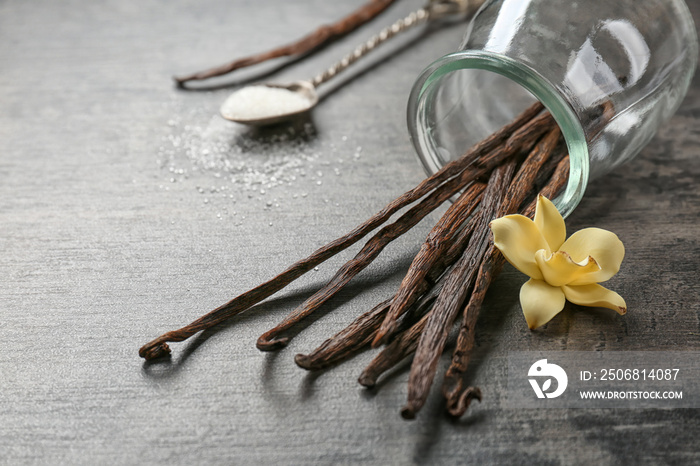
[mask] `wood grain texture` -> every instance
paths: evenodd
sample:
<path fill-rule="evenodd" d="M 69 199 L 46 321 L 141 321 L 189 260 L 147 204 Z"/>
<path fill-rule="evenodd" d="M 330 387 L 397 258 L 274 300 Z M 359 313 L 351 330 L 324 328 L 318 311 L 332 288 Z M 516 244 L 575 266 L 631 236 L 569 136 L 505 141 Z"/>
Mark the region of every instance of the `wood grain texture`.
<path fill-rule="evenodd" d="M 700 350 L 700 239 L 700 76 L 676 115 L 633 162 L 594 182 L 567 224 L 571 231 L 592 225 L 615 231 L 625 243 L 627 254 L 620 273 L 608 284 L 627 299 L 628 315 L 569 307 L 540 331 L 528 331 L 516 299 L 523 277 L 507 266 L 488 292 L 477 326 L 476 345 L 467 378 L 482 389 L 485 398 L 457 423 L 449 420 L 437 389 L 414 422 L 400 419 L 408 372 L 399 369 L 370 392 L 356 385 L 356 378 L 375 353 L 370 351 L 320 374 L 310 374 L 294 365 L 293 355 L 309 351 L 394 292 L 438 215 L 429 216 L 354 280 L 281 353 L 264 354 L 255 349 L 255 339 L 328 280 L 358 249 L 348 250 L 250 312 L 176 347 L 171 360 L 147 365 L 136 355 L 140 345 L 169 328 L 175 328 L 265 280 L 357 224 L 423 178 L 405 129 L 405 104 L 413 80 L 427 63 L 458 45 L 465 25 L 430 31 L 411 31 L 329 85 L 311 121 L 296 132 L 221 126 L 215 116 L 219 105 L 240 81 L 257 79 L 282 63 L 248 70 L 203 92 L 175 89 L 169 76 L 281 44 L 360 6 L 364 0 L 347 2 L 250 0 L 61 2 L 8 0 L 0 3 L 0 413 L 0 464 L 458 464 L 618 464 L 699 463 L 700 418 L 695 410 L 518 410 L 505 408 L 507 354 L 514 350 Z M 393 4 L 380 18 L 315 54 L 312 59 L 284 67 L 273 76 L 279 82 L 312 76 L 389 22 L 422 5 L 418 0 Z M 256 186 L 217 159 L 203 160 L 185 150 L 219 133 L 240 149 L 231 151 L 230 163 L 255 163 L 265 183 Z M 263 172 L 287 156 L 283 171 Z M 689 5 L 699 22 L 700 6 L 694 0 Z"/>

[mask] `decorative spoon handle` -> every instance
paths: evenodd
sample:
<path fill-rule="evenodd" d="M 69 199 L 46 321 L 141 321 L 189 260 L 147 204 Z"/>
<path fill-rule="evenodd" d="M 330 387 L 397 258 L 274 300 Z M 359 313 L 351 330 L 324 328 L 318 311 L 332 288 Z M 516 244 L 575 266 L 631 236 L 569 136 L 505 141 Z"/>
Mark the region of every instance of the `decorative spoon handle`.
<path fill-rule="evenodd" d="M 475 9 L 482 4 L 484 0 L 430 0 L 426 6 L 415 11 L 385 28 L 362 44 L 349 54 L 311 80 L 312 86 L 317 87 L 334 77 L 364 56 L 389 39 L 400 33 L 432 19 L 435 19 L 454 14 L 465 14 Z"/>

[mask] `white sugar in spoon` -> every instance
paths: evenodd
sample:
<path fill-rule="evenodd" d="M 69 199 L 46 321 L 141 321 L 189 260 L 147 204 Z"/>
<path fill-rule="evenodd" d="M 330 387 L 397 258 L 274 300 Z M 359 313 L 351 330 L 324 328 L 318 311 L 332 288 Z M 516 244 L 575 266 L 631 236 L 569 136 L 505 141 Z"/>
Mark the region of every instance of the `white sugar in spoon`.
<path fill-rule="evenodd" d="M 221 106 L 220 113 L 225 119 L 246 125 L 261 126 L 279 123 L 311 110 L 319 101 L 316 88 L 331 79 L 383 43 L 399 33 L 430 20 L 454 14 L 465 14 L 479 7 L 484 0 L 430 0 L 427 6 L 415 11 L 379 32 L 331 67 L 309 81 L 298 81 L 287 84 L 276 84 L 266 83 L 245 87 L 232 93 Z"/>

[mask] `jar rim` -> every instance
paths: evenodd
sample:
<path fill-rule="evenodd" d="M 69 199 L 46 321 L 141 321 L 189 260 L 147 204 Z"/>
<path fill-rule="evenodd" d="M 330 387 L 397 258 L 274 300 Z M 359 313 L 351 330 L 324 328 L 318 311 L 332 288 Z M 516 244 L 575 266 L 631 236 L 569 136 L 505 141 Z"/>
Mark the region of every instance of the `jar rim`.
<path fill-rule="evenodd" d="M 560 127 L 568 149 L 570 164 L 567 185 L 563 193 L 552 200 L 564 218 L 570 215 L 582 199 L 588 182 L 590 169 L 589 152 L 583 127 L 570 104 L 555 86 L 530 67 L 501 54 L 477 50 L 465 50 L 448 54 L 435 61 L 424 70 L 414 84 L 409 99 L 407 113 L 408 126 L 413 144 L 426 171 L 431 174 L 440 168 L 437 149 L 429 131 L 425 130 L 426 99 L 431 88 L 444 76 L 455 71 L 472 69 L 493 72 L 513 81 L 528 91 L 546 107 Z"/>

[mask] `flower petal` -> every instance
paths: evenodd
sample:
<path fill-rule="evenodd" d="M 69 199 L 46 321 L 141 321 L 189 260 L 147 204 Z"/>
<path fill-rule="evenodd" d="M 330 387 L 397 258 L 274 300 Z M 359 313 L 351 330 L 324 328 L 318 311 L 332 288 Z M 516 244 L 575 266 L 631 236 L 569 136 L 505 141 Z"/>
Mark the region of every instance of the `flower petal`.
<path fill-rule="evenodd" d="M 534 218 L 534 223 L 543 235 L 549 246 L 551 251 L 557 251 L 564 242 L 566 238 L 566 226 L 563 218 L 557 209 L 551 201 L 545 197 L 540 195 L 537 200 L 536 208 Z"/>
<path fill-rule="evenodd" d="M 530 329 L 534 329 L 548 322 L 564 308 L 565 302 L 565 295 L 560 287 L 553 287 L 541 280 L 530 279 L 522 287 L 520 291 L 520 301 L 524 316 Z"/>
<path fill-rule="evenodd" d="M 552 286 L 561 286 L 569 284 L 585 275 L 601 270 L 593 257 L 588 257 L 583 261 L 579 263 L 575 262 L 567 252 L 559 251 L 548 255 L 545 251 L 541 250 L 536 253 L 535 258 L 537 264 L 543 275 L 545 281 Z"/>
<path fill-rule="evenodd" d="M 601 270 L 585 274 L 568 284 L 573 285 L 583 285 L 603 282 L 609 279 L 618 272 L 625 253 L 624 245 L 614 233 L 598 228 L 586 228 L 575 233 L 565 241 L 559 249 L 568 253 L 574 261 L 581 262 L 589 256 L 593 257 Z"/>
<path fill-rule="evenodd" d="M 589 285 L 571 286 L 564 286 L 561 288 L 567 299 L 574 304 L 591 307 L 602 307 L 614 310 L 623 316 L 627 311 L 627 307 L 623 298 L 615 292 L 597 284 L 587 284 Z"/>
<path fill-rule="evenodd" d="M 490 227 L 494 236 L 494 244 L 503 254 L 508 261 L 516 268 L 530 277 L 541 280 L 543 277 L 535 261 L 535 254 L 539 249 L 544 249 L 550 252 L 546 241 L 531 219 L 521 215 L 509 215 L 492 221 Z"/>

